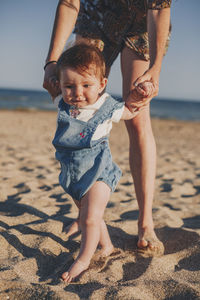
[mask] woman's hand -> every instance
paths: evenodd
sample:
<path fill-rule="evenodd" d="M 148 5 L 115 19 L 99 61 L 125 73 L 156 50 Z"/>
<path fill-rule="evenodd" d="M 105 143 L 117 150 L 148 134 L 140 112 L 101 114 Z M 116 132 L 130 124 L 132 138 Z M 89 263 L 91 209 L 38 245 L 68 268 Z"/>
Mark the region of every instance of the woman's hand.
<path fill-rule="evenodd" d="M 53 99 L 60 94 L 61 94 L 61 89 L 60 91 L 59 83 L 56 76 L 56 63 L 52 63 L 48 65 L 47 65 L 45 69 L 44 79 L 43 83 L 43 87 L 48 91 L 52 98 Z"/>
<path fill-rule="evenodd" d="M 144 75 L 137 79 L 135 86 L 130 92 L 128 97 L 126 101 L 127 107 L 128 105 L 131 109 L 140 110 L 145 106 L 148 105 L 152 98 L 156 95 L 157 95 L 157 90 L 154 84 L 150 81 L 143 81 L 144 77 Z M 141 79 L 141 84 L 140 82 Z"/>
<path fill-rule="evenodd" d="M 68 39 L 74 28 L 79 11 L 80 7 L 80 0 L 73 0 L 69 1 L 65 0 L 61 0 L 56 2 L 58 2 L 54 23 L 49 49 L 46 61 L 57 61 L 60 56 Z M 46 66 L 43 84 L 43 87 L 49 92 L 53 99 L 59 94 L 61 94 L 58 81 L 56 77 L 56 63 L 51 63 Z"/>
<path fill-rule="evenodd" d="M 146 84 L 147 82 L 152 84 L 152 87 L 151 92 L 149 89 L 148 97 L 150 97 L 152 98 L 158 95 L 159 89 L 159 81 L 160 71 L 156 70 L 158 69 L 152 67 L 148 70 L 141 76 L 135 81 L 134 85 L 137 87 L 138 87 L 142 84 Z M 144 96 L 148 96 L 146 95 L 144 94 Z"/>

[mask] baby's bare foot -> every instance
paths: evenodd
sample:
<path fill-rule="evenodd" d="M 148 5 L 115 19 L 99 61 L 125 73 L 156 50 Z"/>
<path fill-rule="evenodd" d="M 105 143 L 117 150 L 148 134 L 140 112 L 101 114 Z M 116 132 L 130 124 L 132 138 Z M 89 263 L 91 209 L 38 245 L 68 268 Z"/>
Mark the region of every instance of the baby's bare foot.
<path fill-rule="evenodd" d="M 69 225 L 65 227 L 63 231 L 65 232 L 67 237 L 69 237 L 74 234 L 80 231 L 79 220 L 78 218 L 77 220 L 76 220 L 72 223 Z"/>
<path fill-rule="evenodd" d="M 113 253 L 114 249 L 113 245 L 112 245 L 108 247 L 103 247 L 99 250 L 97 251 L 96 255 L 102 258 L 103 257 L 107 257 Z"/>
<path fill-rule="evenodd" d="M 122 253 L 120 251 L 120 250 L 113 247 L 113 245 L 112 245 L 108 247 L 104 247 L 97 251 L 96 252 L 93 257 L 90 264 L 90 269 L 97 270 L 99 271 L 103 269 L 106 265 L 110 257 L 117 256 Z"/>
<path fill-rule="evenodd" d="M 164 254 L 164 246 L 162 242 L 158 239 L 155 233 L 154 229 L 144 228 L 140 228 L 139 231 L 139 237 L 137 245 L 138 247 L 138 253 L 144 256 L 160 256 Z"/>
<path fill-rule="evenodd" d="M 61 279 L 62 278 L 64 282 L 69 283 L 71 282 L 87 269 L 89 265 L 88 263 L 85 263 L 81 261 L 78 258 L 72 265 L 67 272 L 65 272 L 61 275 Z"/>

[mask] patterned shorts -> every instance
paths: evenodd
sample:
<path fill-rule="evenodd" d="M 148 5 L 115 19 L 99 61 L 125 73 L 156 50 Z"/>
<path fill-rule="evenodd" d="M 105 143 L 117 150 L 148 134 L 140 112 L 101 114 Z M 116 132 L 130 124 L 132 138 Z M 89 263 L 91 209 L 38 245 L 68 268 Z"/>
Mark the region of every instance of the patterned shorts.
<path fill-rule="evenodd" d="M 81 2 L 81 6 L 74 32 L 84 38 L 86 38 L 102 50 L 105 57 L 107 67 L 110 67 L 121 51 L 126 46 L 136 51 L 136 52 L 141 59 L 148 61 L 149 59 L 149 48 L 146 18 L 147 8 L 156 9 L 161 9 L 166 7 L 170 7 L 171 0 L 157 0 L 157 2 L 153 0 L 149 0 L 147 6 L 147 0 L 91 0 L 86 0 Z M 170 36 L 170 32 L 166 43 L 166 47 L 165 54 L 168 47 Z"/>

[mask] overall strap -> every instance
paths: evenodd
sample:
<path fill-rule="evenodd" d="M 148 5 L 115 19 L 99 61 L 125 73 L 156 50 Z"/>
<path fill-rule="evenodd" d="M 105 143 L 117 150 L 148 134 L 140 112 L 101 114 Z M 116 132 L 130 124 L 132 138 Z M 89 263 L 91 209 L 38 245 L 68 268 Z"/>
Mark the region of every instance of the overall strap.
<path fill-rule="evenodd" d="M 124 102 L 115 99 L 109 95 L 108 95 L 104 103 L 103 104 L 91 119 L 87 122 L 90 127 L 95 127 L 95 129 L 98 125 L 111 118 L 114 111 L 121 108 L 124 104 Z"/>
<path fill-rule="evenodd" d="M 70 105 L 64 102 L 63 98 L 61 98 L 60 103 L 59 101 L 58 108 L 61 110 L 59 111 L 64 111 L 62 110 L 67 111 L 67 113 L 69 113 Z"/>

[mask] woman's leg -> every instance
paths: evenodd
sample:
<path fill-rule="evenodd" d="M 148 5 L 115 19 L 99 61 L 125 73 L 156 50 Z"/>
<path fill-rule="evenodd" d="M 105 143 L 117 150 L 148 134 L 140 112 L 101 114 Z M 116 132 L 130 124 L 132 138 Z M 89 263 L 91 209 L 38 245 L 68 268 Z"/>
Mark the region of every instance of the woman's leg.
<path fill-rule="evenodd" d="M 150 111 L 149 105 L 141 110 L 135 118 L 126 122 L 126 126 L 129 134 L 130 146 L 130 166 L 132 174 L 134 180 L 135 190 L 139 208 L 138 233 L 138 248 L 145 248 L 153 252 L 163 251 L 163 245 L 157 238 L 155 234 L 152 215 L 152 206 L 154 193 L 154 189 L 156 165 L 156 147 L 151 125 L 150 115 Z M 141 60 L 134 51 L 126 47 L 122 50 L 121 59 L 121 66 L 123 82 L 123 99 L 125 100 L 130 92 L 134 87 L 133 82 L 148 69 L 149 64 L 146 60 Z"/>
<path fill-rule="evenodd" d="M 80 252 L 77 258 L 73 264 L 68 271 L 62 274 L 62 279 L 66 282 L 71 282 L 75 278 L 82 272 L 88 268 L 91 259 L 96 249 L 100 239 L 103 216 L 106 206 L 110 196 L 110 188 L 104 182 L 100 181 L 95 183 L 92 187 L 81 200 L 80 219 L 80 225 L 82 233 Z"/>

